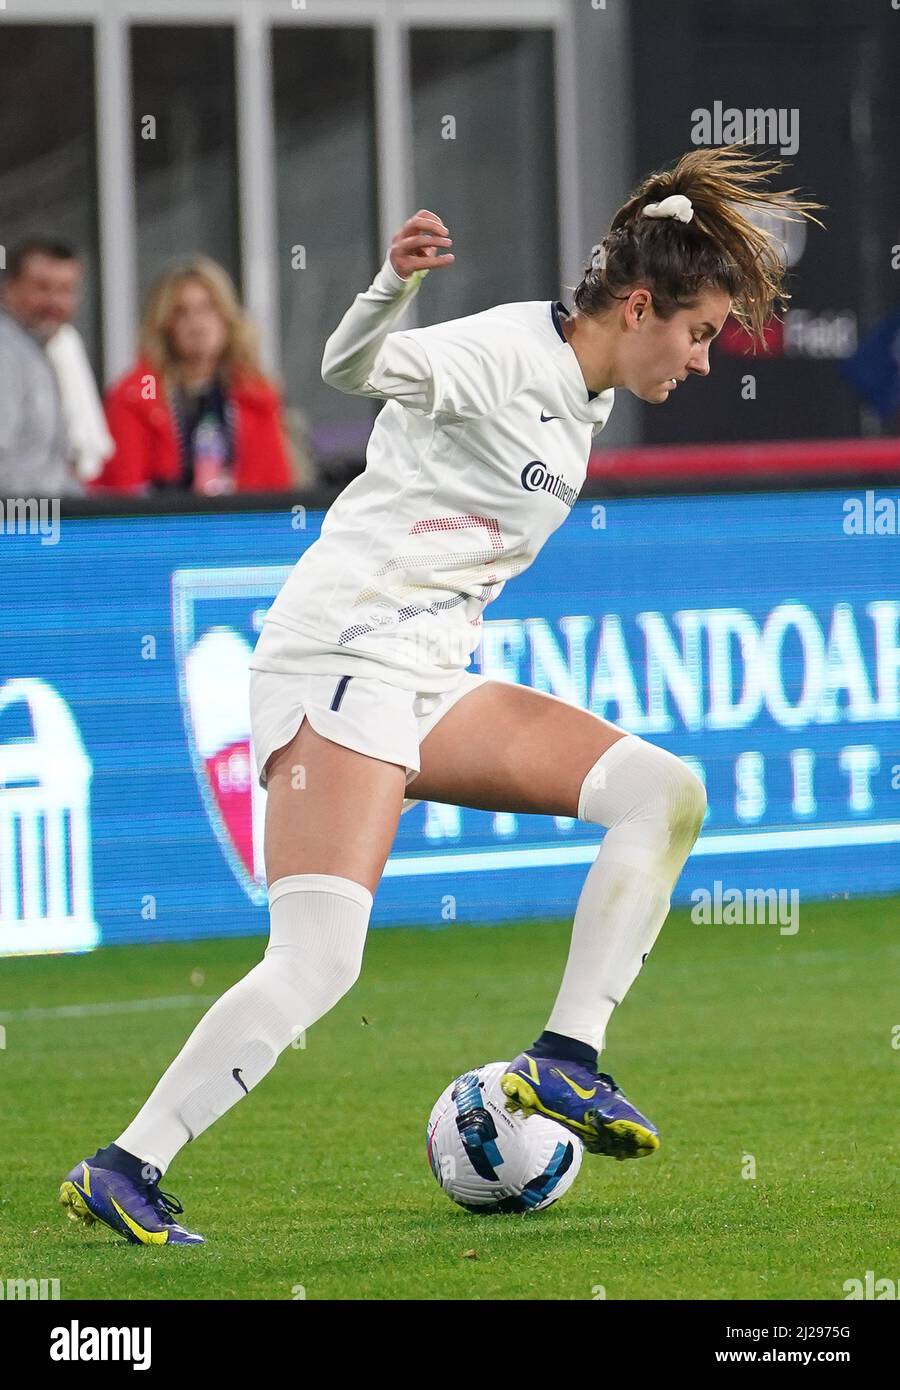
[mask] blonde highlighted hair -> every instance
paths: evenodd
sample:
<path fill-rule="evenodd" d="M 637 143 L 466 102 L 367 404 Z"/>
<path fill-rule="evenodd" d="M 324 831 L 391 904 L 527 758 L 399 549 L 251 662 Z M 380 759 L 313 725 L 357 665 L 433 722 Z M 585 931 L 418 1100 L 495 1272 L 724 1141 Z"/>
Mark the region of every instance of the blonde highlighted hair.
<path fill-rule="evenodd" d="M 233 282 L 223 267 L 206 255 L 196 254 L 168 265 L 152 285 L 146 300 L 139 333 L 139 351 L 159 375 L 171 380 L 177 376 L 177 361 L 167 331 L 177 289 L 187 281 L 197 281 L 205 287 L 227 327 L 227 338 L 220 364 L 222 376 L 228 384 L 235 373 L 262 380 L 258 332 L 240 302 Z"/>
<path fill-rule="evenodd" d="M 743 141 L 735 145 L 695 149 L 683 155 L 672 167 L 648 175 L 614 216 L 607 236 L 597 245 L 574 296 L 575 307 L 587 314 L 601 314 L 640 285 L 650 289 L 655 314 L 667 321 L 679 308 L 692 307 L 698 294 L 706 288 L 723 289 L 732 299 L 732 314 L 756 343 L 765 345 L 765 327 L 775 314 L 775 304 L 785 305 L 791 297 L 785 286 L 786 270 L 777 235 L 744 214 L 756 212 L 768 220 L 821 222 L 811 212 L 826 205 L 796 196 L 798 188 L 774 191 L 766 181 L 786 167 L 783 161 L 767 159 L 751 154 Z M 694 209 L 691 222 L 642 216 L 644 207 L 675 194 L 687 195 Z"/>

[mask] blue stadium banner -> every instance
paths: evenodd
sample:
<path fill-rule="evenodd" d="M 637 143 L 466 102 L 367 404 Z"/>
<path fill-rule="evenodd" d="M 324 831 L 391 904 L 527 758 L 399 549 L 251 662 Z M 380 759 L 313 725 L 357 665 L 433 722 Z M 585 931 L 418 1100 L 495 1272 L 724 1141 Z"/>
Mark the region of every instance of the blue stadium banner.
<path fill-rule="evenodd" d="M 683 757 L 706 782 L 710 806 L 703 831 L 678 886 L 675 902 L 688 902 L 695 889 L 790 887 L 803 898 L 890 893 L 900 888 L 900 499 L 830 490 L 579 502 L 531 569 L 509 584 L 488 610 L 472 668 L 574 701 Z M 41 531 L 6 525 L 0 541 L 0 953 L 84 950 L 106 943 L 244 934 L 268 929 L 261 841 L 265 798 L 251 773 L 247 662 L 267 609 L 300 552 L 317 537 L 324 514 L 287 511 L 65 518 Z M 603 832 L 571 818 L 493 813 L 427 803 L 405 813 L 375 902 L 372 923 L 439 927 L 451 920 L 477 924 L 571 913 Z"/>

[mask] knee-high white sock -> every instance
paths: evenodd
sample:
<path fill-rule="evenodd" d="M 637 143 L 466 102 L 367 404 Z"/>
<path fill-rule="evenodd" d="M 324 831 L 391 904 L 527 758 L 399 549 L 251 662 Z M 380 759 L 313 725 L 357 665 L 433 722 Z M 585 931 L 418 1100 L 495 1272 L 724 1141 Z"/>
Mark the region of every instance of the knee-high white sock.
<path fill-rule="evenodd" d="M 177 1152 L 246 1095 L 274 1065 L 278 1055 L 300 1034 L 332 1008 L 358 978 L 373 897 L 367 887 L 343 877 L 321 874 L 303 874 L 280 878 L 269 888 L 270 938 L 263 960 L 231 988 L 204 1015 L 131 1124 L 114 1143 L 164 1173 Z"/>
<path fill-rule="evenodd" d="M 598 760 L 583 782 L 578 805 L 578 818 L 608 827 L 599 854 L 588 874 L 577 904 L 569 953 L 561 987 L 546 1030 L 582 1041 L 600 1053 L 610 1016 L 635 979 L 669 912 L 671 893 L 702 824 L 706 806 L 705 787 L 679 758 L 631 734 L 615 742 Z"/>

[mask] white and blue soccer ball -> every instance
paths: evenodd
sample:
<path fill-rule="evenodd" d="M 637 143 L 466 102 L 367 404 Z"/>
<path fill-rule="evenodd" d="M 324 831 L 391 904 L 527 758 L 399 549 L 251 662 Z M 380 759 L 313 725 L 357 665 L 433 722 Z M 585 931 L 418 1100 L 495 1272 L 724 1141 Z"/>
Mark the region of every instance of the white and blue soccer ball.
<path fill-rule="evenodd" d="M 480 1213 L 525 1212 L 543 1210 L 561 1198 L 573 1185 L 581 1166 L 584 1146 L 575 1134 L 545 1116 L 507 1112 L 500 1080 L 510 1063 L 496 1062 L 476 1067 L 456 1078 L 442 1093 L 432 1109 L 426 1132 L 426 1153 L 435 1177 L 448 1196 L 465 1209 Z"/>

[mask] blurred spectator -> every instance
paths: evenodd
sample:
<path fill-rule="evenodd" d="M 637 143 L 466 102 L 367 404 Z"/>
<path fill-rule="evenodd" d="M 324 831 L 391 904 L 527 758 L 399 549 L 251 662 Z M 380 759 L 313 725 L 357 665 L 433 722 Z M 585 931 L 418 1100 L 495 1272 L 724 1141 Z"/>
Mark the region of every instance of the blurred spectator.
<path fill-rule="evenodd" d="M 79 333 L 70 323 L 77 307 L 83 269 L 74 249 L 66 243 L 33 237 L 10 252 L 0 311 L 0 492 L 5 496 L 65 497 L 83 493 L 80 477 L 91 477 L 112 445 L 105 427 L 96 387 Z"/>
<path fill-rule="evenodd" d="M 46 350 L 57 377 L 69 443 L 69 465 L 82 483 L 89 483 L 98 476 L 106 459 L 113 454 L 115 446 L 109 431 L 91 366 L 80 333 L 71 323 L 62 323 L 47 343 Z"/>
<path fill-rule="evenodd" d="M 278 390 L 261 373 L 256 333 L 239 302 L 233 284 L 222 266 L 200 254 L 163 272 L 148 295 L 140 332 L 138 360 L 133 370 L 108 390 L 105 401 L 108 422 L 117 449 L 97 481 L 97 486 L 131 493 L 181 489 L 207 495 L 286 489 L 293 486 L 291 454 L 284 429 Z"/>

